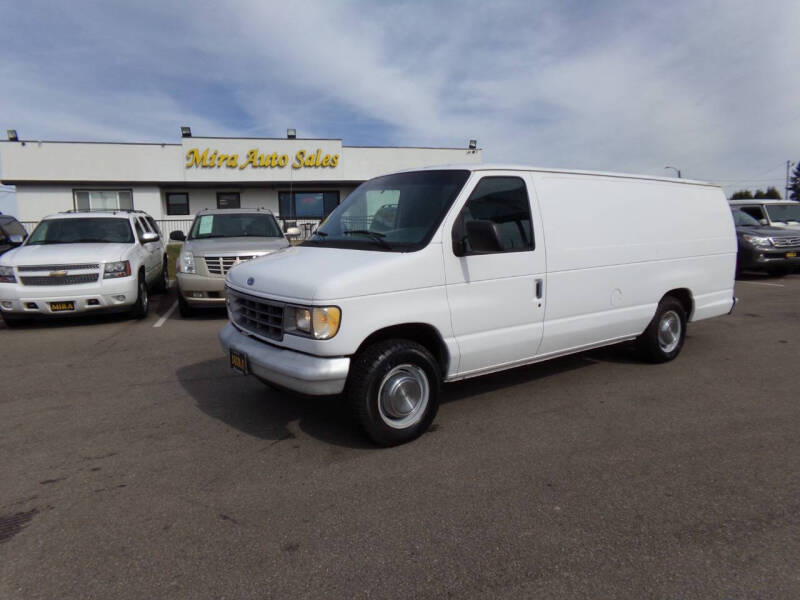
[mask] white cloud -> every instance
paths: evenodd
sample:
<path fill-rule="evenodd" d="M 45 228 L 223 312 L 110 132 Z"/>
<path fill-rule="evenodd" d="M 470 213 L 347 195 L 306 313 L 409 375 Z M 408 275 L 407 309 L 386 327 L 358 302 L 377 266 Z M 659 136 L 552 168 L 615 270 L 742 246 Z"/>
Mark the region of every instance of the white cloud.
<path fill-rule="evenodd" d="M 729 187 L 782 185 L 782 163 L 800 158 L 800 81 L 794 76 L 800 67 L 800 4 L 790 0 L 768 3 L 683 1 L 643 7 L 636 3 L 510 2 L 335 2 L 276 3 L 252 0 L 219 7 L 216 3 L 105 5 L 9 9 L 12 37 L 1 43 L 0 77 L 13 84 L 0 97 L 0 116 L 27 137 L 144 140 L 174 139 L 179 125 L 188 122 L 198 134 L 279 136 L 290 126 L 305 136 L 341 137 L 350 144 L 462 145 L 476 136 L 488 160 L 664 174 L 667 163 L 681 167 L 685 176 L 730 181 Z"/>

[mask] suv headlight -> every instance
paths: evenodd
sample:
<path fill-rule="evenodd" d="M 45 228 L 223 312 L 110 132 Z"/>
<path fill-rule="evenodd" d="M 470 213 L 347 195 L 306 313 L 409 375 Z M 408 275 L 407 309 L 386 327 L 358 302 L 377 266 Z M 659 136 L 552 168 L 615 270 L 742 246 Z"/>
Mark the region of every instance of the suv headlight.
<path fill-rule="evenodd" d="M 754 246 L 759 247 L 772 247 L 772 240 L 768 237 L 755 236 L 746 234 L 744 234 L 743 237 L 746 241 Z"/>
<path fill-rule="evenodd" d="M 314 307 L 286 306 L 284 313 L 284 329 L 286 333 L 324 340 L 333 338 L 338 331 L 341 320 L 341 310 L 336 306 L 324 307 Z"/>
<path fill-rule="evenodd" d="M 14 273 L 13 266 L 0 266 L 0 283 L 16 283 L 16 279 Z"/>
<path fill-rule="evenodd" d="M 122 261 L 105 263 L 104 270 L 104 279 L 124 277 L 132 275 L 129 261 L 125 261 Z"/>
<path fill-rule="evenodd" d="M 196 273 L 194 258 L 193 254 L 189 252 L 181 252 L 179 260 L 179 270 L 184 273 L 189 273 L 191 274 Z"/>

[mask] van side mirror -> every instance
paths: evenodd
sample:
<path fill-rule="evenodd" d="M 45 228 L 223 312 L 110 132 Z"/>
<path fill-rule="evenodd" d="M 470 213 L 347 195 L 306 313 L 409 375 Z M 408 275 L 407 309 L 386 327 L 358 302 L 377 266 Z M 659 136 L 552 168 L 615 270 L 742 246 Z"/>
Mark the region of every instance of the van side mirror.
<path fill-rule="evenodd" d="M 764 218 L 760 218 L 759 221 L 760 225 L 765 226 L 766 226 L 770 223 Z"/>
<path fill-rule="evenodd" d="M 14 247 L 21 245 L 24 241 L 24 237 L 21 235 L 17 234 L 13 234 L 8 237 L 8 241 L 11 246 L 16 246 Z"/>
<path fill-rule="evenodd" d="M 172 231 L 169 236 L 170 241 L 176 241 L 183 242 L 187 239 L 183 231 L 178 230 L 176 231 Z"/>
<path fill-rule="evenodd" d="M 473 220 L 466 222 L 466 231 L 470 246 L 473 252 L 478 253 L 490 253 L 501 252 L 503 248 L 497 228 L 494 222 L 487 220 Z"/>
<path fill-rule="evenodd" d="M 298 237 L 301 235 L 301 230 L 297 227 L 288 227 L 286 230 L 285 235 L 287 238 Z"/>

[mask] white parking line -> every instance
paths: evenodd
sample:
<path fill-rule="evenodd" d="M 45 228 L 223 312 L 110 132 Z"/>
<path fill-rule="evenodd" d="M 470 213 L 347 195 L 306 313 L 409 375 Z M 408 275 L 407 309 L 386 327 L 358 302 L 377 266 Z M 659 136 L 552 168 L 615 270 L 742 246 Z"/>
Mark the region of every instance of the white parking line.
<path fill-rule="evenodd" d="M 178 301 L 176 300 L 174 304 L 168 309 L 164 315 L 159 318 L 157 322 L 153 326 L 154 328 L 158 328 L 162 326 L 165 322 L 175 310 L 178 306 Z"/>
<path fill-rule="evenodd" d="M 785 287 L 784 284 L 767 283 L 763 282 L 741 281 L 736 282 L 739 283 L 743 283 L 748 284 L 765 286 L 778 287 Z"/>

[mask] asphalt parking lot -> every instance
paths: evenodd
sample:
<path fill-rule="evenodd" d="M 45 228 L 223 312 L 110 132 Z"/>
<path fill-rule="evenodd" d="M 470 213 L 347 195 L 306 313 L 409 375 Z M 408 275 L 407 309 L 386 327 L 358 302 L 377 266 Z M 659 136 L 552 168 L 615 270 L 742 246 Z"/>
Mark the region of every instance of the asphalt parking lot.
<path fill-rule="evenodd" d="M 0 329 L 3 374 L 0 391 L 0 598 L 490 597 L 798 598 L 800 585 L 800 274 L 778 279 L 750 276 L 736 284 L 740 303 L 732 316 L 692 324 L 683 353 L 669 365 L 641 365 L 624 346 L 596 351 L 447 386 L 433 430 L 411 444 L 391 449 L 375 449 L 358 433 L 338 399 L 303 399 L 274 391 L 230 371 L 215 338 L 225 319 L 223 311 L 184 321 L 173 311 L 174 295 L 156 296 L 145 322 L 110 316 Z"/>

